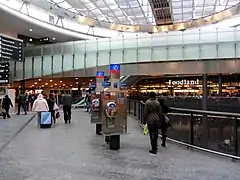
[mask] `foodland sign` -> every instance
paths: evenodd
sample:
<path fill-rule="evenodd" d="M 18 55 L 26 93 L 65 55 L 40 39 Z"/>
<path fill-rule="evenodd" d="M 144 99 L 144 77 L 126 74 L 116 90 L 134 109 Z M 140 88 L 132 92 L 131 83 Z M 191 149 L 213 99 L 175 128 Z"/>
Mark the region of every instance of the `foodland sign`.
<path fill-rule="evenodd" d="M 185 79 L 176 81 L 169 80 L 169 85 L 199 85 L 199 79 L 195 80 L 188 80 Z"/>

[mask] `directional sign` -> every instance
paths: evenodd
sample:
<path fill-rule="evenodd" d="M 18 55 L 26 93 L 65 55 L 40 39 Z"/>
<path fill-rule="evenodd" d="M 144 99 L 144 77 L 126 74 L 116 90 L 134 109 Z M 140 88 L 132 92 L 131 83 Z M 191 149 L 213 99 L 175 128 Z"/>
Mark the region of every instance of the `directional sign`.
<path fill-rule="evenodd" d="M 23 43 L 22 41 L 17 39 L 4 36 L 0 34 L 0 60 L 5 61 L 10 61 L 8 60 L 17 61 L 22 61 L 23 59 Z"/>
<path fill-rule="evenodd" d="M 9 79 L 10 75 L 9 76 L 10 70 L 10 65 L 7 61 L 6 63 L 0 63 L 0 84 L 7 84 L 9 83 Z"/>

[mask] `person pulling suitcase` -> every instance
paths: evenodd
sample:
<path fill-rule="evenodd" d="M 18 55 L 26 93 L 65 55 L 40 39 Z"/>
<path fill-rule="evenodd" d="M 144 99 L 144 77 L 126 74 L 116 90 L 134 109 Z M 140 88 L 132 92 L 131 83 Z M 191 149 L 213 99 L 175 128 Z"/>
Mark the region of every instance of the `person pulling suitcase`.
<path fill-rule="evenodd" d="M 49 112 L 47 111 L 49 111 L 49 107 L 47 101 L 44 99 L 42 94 L 39 94 L 37 99 L 34 102 L 32 110 L 35 112 L 37 112 L 38 122 L 37 120 L 37 125 L 41 127 L 42 122 L 41 124 L 41 122 L 42 118 L 46 118 L 44 114 L 44 117 L 41 116 L 46 112 L 50 113 L 50 117 L 51 117 L 51 113 Z M 50 128 L 52 123 L 53 122 L 50 122 Z"/>

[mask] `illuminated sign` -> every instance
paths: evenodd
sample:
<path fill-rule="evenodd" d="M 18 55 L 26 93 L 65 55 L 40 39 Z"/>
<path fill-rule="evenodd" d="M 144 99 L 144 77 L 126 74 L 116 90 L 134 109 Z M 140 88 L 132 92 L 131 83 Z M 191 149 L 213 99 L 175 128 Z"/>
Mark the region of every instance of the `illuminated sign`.
<path fill-rule="evenodd" d="M 169 80 L 169 85 L 198 85 L 200 83 L 199 80 L 200 79 L 194 80 L 188 80 L 185 79 L 176 81 Z"/>

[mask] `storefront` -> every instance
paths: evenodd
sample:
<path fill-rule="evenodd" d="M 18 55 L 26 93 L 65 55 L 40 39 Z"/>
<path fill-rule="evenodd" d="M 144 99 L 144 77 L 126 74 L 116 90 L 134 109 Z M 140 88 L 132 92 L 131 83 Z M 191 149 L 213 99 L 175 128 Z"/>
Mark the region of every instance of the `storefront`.
<path fill-rule="evenodd" d="M 203 83 L 202 76 L 186 76 L 182 77 L 147 77 L 138 82 L 131 91 L 134 92 L 146 93 L 152 91 L 153 91 L 160 94 L 173 95 L 188 95 L 193 96 L 202 95 L 203 93 Z M 207 81 L 208 93 L 210 95 L 215 95 L 222 94 L 227 96 L 237 94 L 240 89 L 240 75 L 213 75 L 207 77 Z"/>

